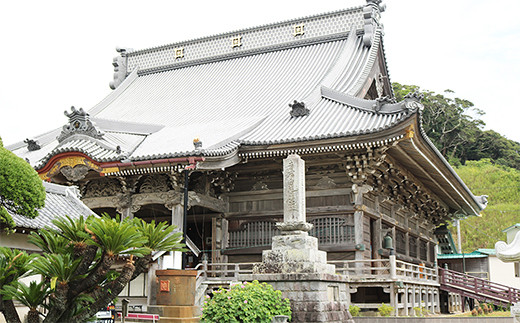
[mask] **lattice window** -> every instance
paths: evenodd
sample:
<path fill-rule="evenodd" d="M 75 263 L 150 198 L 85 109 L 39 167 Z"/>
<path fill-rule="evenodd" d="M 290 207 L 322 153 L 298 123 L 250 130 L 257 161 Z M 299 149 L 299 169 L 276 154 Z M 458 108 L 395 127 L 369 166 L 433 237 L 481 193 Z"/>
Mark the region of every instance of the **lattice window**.
<path fill-rule="evenodd" d="M 229 233 L 229 248 L 245 248 L 263 246 L 267 246 L 271 245 L 272 237 L 281 233 L 275 226 L 275 222 L 267 221 L 255 221 L 253 222 L 249 222 L 242 225 L 239 230 L 231 231 Z"/>
<path fill-rule="evenodd" d="M 406 233 L 402 231 L 398 230 L 396 230 L 396 243 L 395 241 L 396 247 L 396 252 L 404 255 L 405 253 L 406 255 Z"/>
<path fill-rule="evenodd" d="M 347 219 L 340 217 L 321 217 L 308 221 L 314 225 L 312 230 L 308 233 L 312 236 L 318 238 L 319 244 L 344 244 L 348 243 L 353 244 L 355 243 L 355 236 L 354 227 L 352 224 L 348 223 Z"/>
<path fill-rule="evenodd" d="M 428 245 L 426 241 L 422 240 L 420 240 L 419 246 L 420 258 L 421 260 L 425 260 L 426 261 L 427 259 Z"/>
<path fill-rule="evenodd" d="M 417 256 L 417 238 L 413 236 L 410 236 L 409 239 L 409 256 L 412 257 L 416 258 Z"/>

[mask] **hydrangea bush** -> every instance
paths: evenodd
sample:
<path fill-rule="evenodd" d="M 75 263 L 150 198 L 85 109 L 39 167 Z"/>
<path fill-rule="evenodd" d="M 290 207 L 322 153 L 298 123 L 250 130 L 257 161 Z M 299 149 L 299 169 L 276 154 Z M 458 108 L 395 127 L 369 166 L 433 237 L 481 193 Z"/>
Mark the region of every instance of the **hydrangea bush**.
<path fill-rule="evenodd" d="M 280 291 L 274 290 L 272 286 L 265 283 L 260 283 L 256 280 L 251 283 L 246 283 L 234 285 L 229 289 L 221 288 L 213 293 L 212 297 L 207 296 L 207 300 L 204 303 L 202 310 L 203 313 L 201 317 L 202 322 L 231 322 L 271 322 L 274 315 L 288 315 L 290 320 L 291 312 L 290 303 L 287 298 L 283 298 Z"/>

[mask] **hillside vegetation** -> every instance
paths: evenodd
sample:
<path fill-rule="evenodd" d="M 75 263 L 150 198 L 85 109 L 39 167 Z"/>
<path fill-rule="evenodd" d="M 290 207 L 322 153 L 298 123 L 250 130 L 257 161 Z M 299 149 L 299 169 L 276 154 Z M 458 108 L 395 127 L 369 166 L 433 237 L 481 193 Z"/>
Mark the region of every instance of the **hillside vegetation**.
<path fill-rule="evenodd" d="M 459 175 L 475 195 L 488 195 L 488 207 L 481 213 L 481 217 L 471 217 L 461 221 L 462 248 L 464 252 L 471 252 L 479 248 L 494 248 L 495 243 L 499 240 L 506 241 L 506 235 L 501 230 L 520 222 L 520 171 L 516 169 L 495 164 L 489 159 L 483 159 L 478 161 L 466 161 L 466 164 L 455 168 Z M 451 228 L 453 236 L 456 240 L 456 233 L 455 228 Z"/>

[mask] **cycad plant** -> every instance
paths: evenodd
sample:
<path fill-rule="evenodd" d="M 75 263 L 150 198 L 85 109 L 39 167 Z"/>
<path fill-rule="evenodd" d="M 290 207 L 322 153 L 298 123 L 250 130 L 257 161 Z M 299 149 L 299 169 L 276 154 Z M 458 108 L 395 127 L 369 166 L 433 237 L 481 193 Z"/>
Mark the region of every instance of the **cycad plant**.
<path fill-rule="evenodd" d="M 27 319 L 27 323 L 38 323 L 41 314 L 38 309 L 44 302 L 48 295 L 50 291 L 47 283 L 43 281 L 41 282 L 31 281 L 28 287 L 25 283 L 17 282 L 12 285 L 5 286 L 2 292 L 4 296 L 14 299 L 20 302 L 29 308 Z"/>
<path fill-rule="evenodd" d="M 30 306 L 28 300 L 38 300 L 36 293 L 37 289 L 47 292 L 48 311 L 43 322 L 84 322 L 93 316 L 98 310 L 114 300 L 129 282 L 147 270 L 152 260 L 151 251 L 182 251 L 181 233 L 174 232 L 175 227 L 162 223 L 146 223 L 140 219 L 127 219 L 113 218 L 106 216 L 75 219 L 67 217 L 54 220 L 55 228 L 47 228 L 31 234 L 30 241 L 44 252 L 26 263 L 24 268 L 25 272 L 30 271 L 43 277 L 41 285 L 30 285 L 23 290 L 23 285 L 12 284 L 6 290 L 12 299 L 22 298 L 28 307 L 35 306 L 32 301 Z M 0 269 L 6 268 L 16 252 L 11 252 L 9 260 L 0 258 Z M 123 261 L 124 265 L 115 270 L 118 259 Z M 15 320 L 6 319 L 10 322 L 20 322 Z M 44 304 L 40 298 L 39 305 Z M 25 296 L 35 296 L 30 299 Z"/>

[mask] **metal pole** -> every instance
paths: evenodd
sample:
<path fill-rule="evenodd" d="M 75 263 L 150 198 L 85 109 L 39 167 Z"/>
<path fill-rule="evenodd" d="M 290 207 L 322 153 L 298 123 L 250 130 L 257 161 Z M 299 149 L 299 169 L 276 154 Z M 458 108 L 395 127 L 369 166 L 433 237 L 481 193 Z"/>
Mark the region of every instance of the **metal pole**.
<path fill-rule="evenodd" d="M 183 238 L 185 245 L 186 243 L 187 231 L 187 227 L 188 205 L 188 194 L 189 174 L 189 170 L 185 168 L 184 173 L 184 193 L 183 224 Z M 182 264 L 182 269 L 185 269 L 187 264 L 187 253 L 183 251 Z"/>

